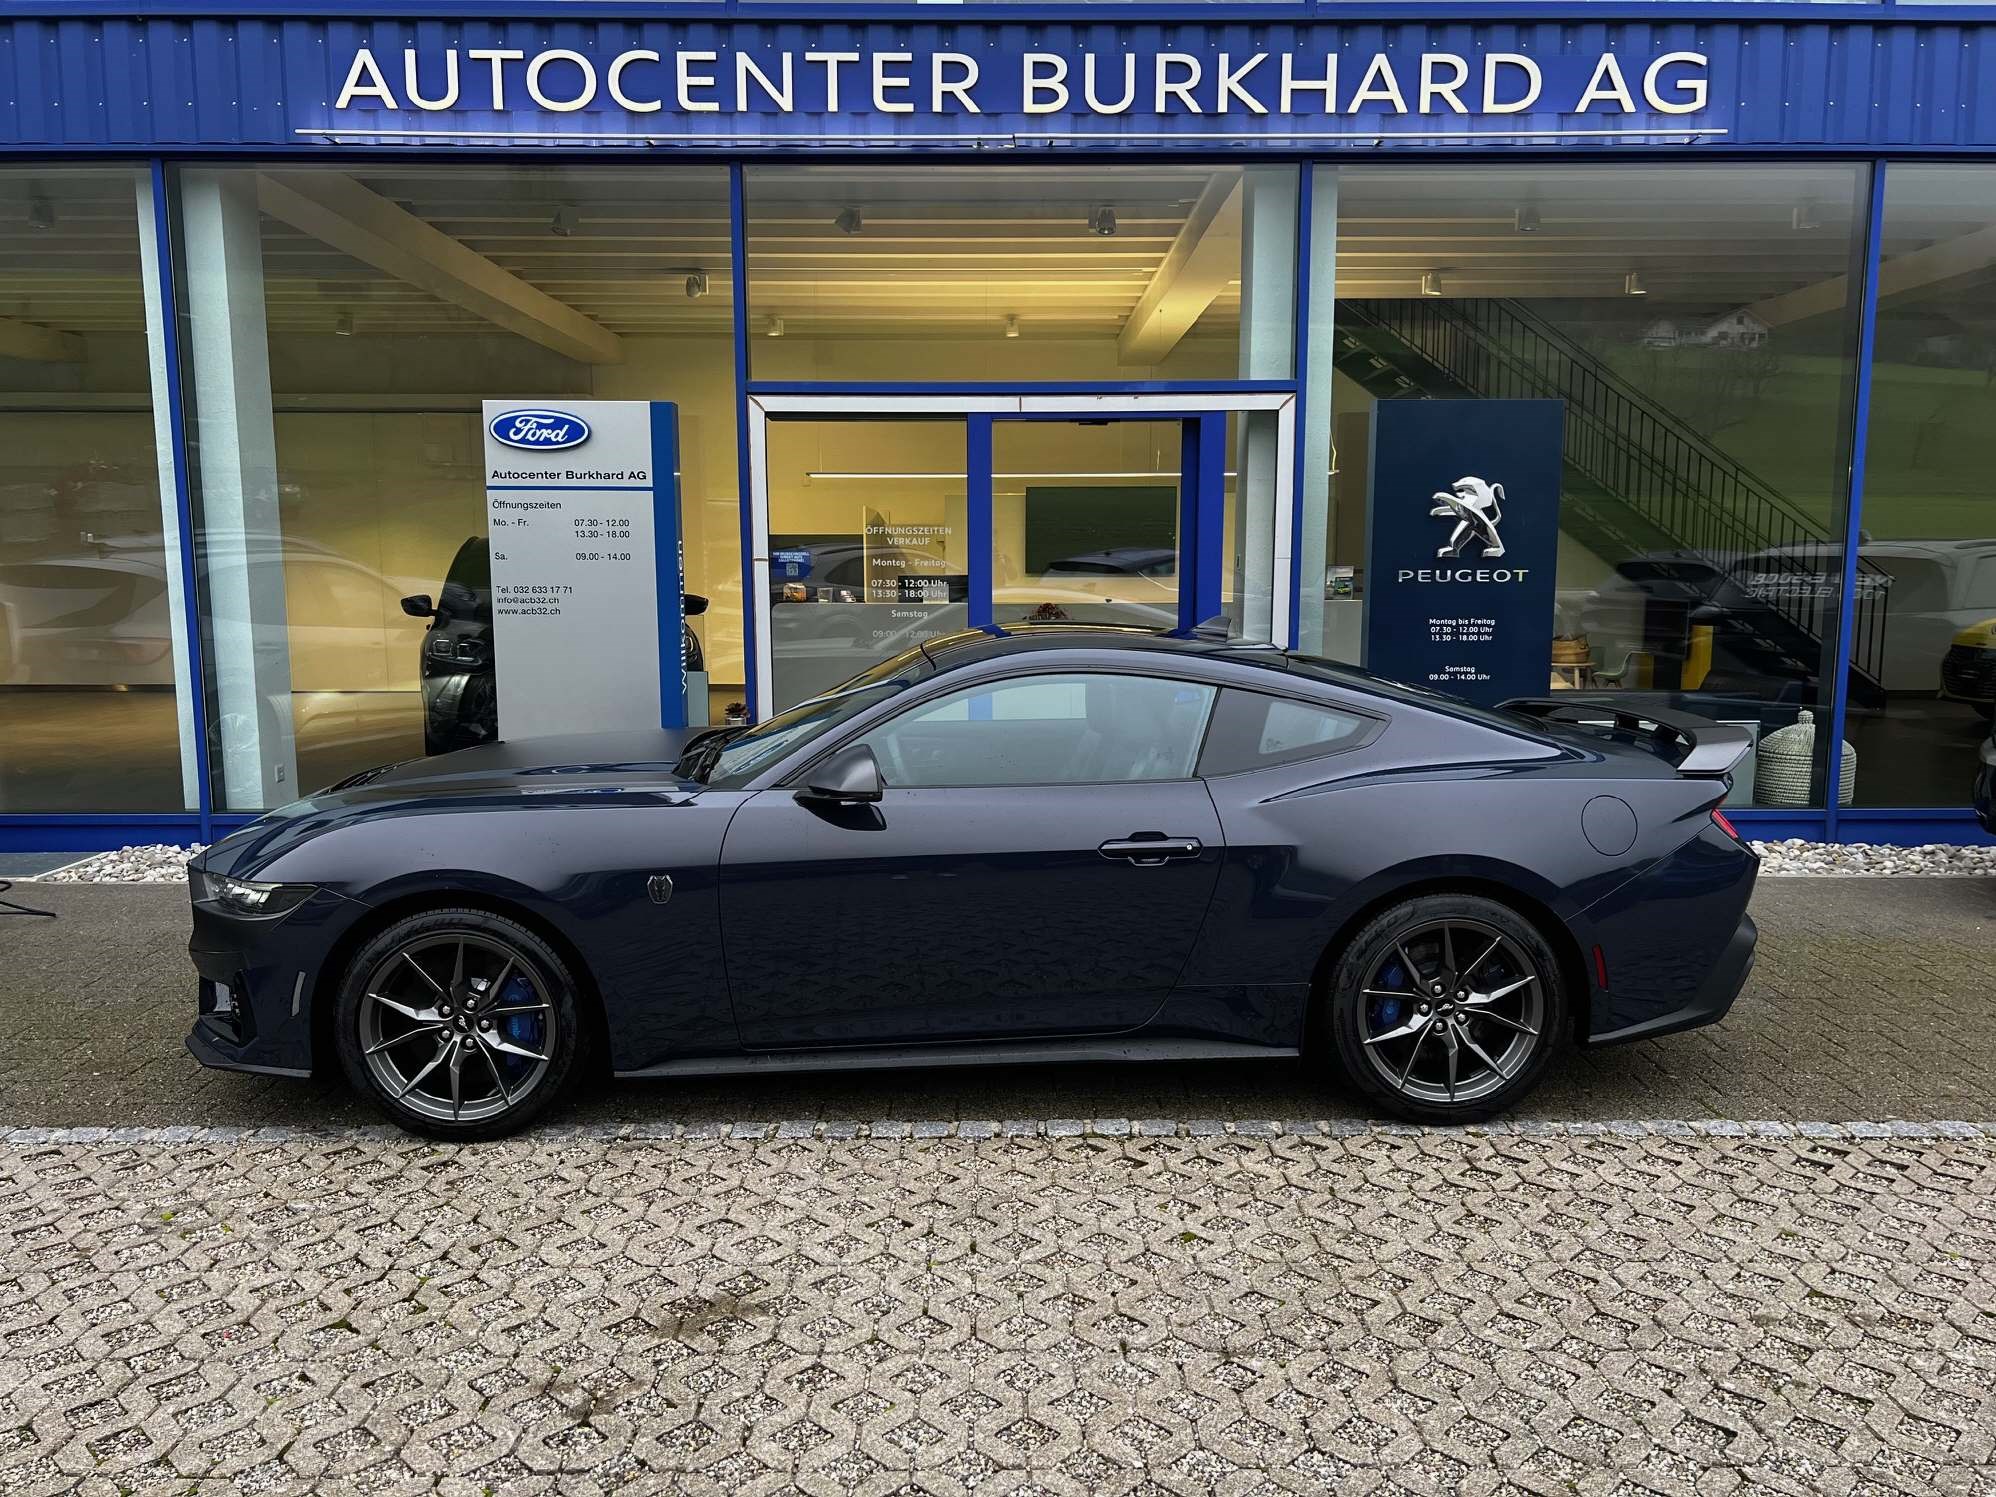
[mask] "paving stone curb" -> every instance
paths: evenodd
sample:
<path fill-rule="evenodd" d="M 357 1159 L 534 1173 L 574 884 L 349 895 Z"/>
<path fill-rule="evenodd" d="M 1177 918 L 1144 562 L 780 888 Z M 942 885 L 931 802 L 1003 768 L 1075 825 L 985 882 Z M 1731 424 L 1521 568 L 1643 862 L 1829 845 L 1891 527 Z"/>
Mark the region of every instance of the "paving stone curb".
<path fill-rule="evenodd" d="M 1053 1138 L 1352 1136 L 1369 1135 L 1454 1138 L 1489 1136 L 1564 1137 L 1676 1137 L 1951 1140 L 1996 1139 L 1996 1122 L 1798 1121 L 1699 1119 L 1599 1120 L 1498 1120 L 1467 1126 L 1425 1126 L 1378 1120 L 1057 1119 L 844 1121 L 800 1119 L 772 1121 L 544 1125 L 514 1142 L 651 1142 L 724 1139 L 758 1141 L 884 1139 L 925 1141 L 950 1138 L 1044 1137 Z M 394 1140 L 412 1137 L 390 1124 L 330 1128 L 166 1126 L 98 1127 L 17 1127 L 0 1133 L 0 1140 L 12 1145 L 145 1144 L 321 1142 L 331 1139 Z"/>

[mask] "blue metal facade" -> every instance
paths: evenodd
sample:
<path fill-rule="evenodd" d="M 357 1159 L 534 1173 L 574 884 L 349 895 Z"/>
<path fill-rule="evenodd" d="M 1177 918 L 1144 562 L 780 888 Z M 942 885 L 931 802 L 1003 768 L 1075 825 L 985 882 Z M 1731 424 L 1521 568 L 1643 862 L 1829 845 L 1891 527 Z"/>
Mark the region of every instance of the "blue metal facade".
<path fill-rule="evenodd" d="M 1369 7 L 1206 5 L 1190 20 L 1156 18 L 1140 7 L 1085 2 L 1064 7 L 1068 19 L 1009 19 L 1020 7 L 967 8 L 944 21 L 823 19 L 850 6 L 810 8 L 811 20 L 766 18 L 769 6 L 662 5 L 645 21 L 574 2 L 513 19 L 497 4 L 466 20 L 460 6 L 385 6 L 369 15 L 281 14 L 278 6 L 212 6 L 208 14 L 107 15 L 98 7 L 17 5 L 0 27 L 0 151 L 305 151 L 333 144 L 414 147 L 759 150 L 835 142 L 866 150 L 1214 150 L 1333 154 L 1393 149 L 1606 151 L 1680 146 L 1760 152 L 1946 152 L 1996 149 L 1996 24 L 1976 10 L 1825 5 L 1595 4 L 1561 18 L 1515 19 L 1504 4 Z M 1342 92 L 1355 93 L 1371 57 L 1386 56 L 1409 95 L 1423 54 L 1530 56 L 1547 78 L 1541 107 L 1515 114 L 1398 113 L 1387 103 L 1325 113 L 1307 89 L 1297 110 L 1258 115 L 1238 99 L 1221 115 L 1209 93 L 1220 55 L 1239 60 L 1267 54 L 1242 87 L 1268 106 L 1276 97 L 1276 63 L 1289 53 L 1298 78 L 1318 76 L 1327 57 L 1340 58 Z M 1172 53 L 1202 62 L 1205 110 L 1022 113 L 1017 95 L 1021 61 L 1029 52 L 1070 59 L 1070 93 L 1086 53 L 1107 61 Z M 838 113 L 826 111 L 819 70 L 800 59 L 829 51 L 901 58 L 920 95 L 935 53 L 976 59 L 982 111 L 883 113 L 850 105 L 867 91 L 854 68 Z M 1600 55 L 1622 57 L 1640 106 L 1636 73 L 1653 59 L 1682 52 L 1703 57 L 1708 104 L 1689 114 L 1568 110 Z M 668 64 L 680 52 L 714 53 L 721 83 L 701 98 L 729 103 L 728 59 L 743 53 L 767 66 L 787 52 L 800 65 L 793 110 L 781 113 L 758 88 L 745 112 L 677 109 Z M 487 70 L 470 53 L 557 51 L 589 60 L 600 79 L 590 103 L 569 113 L 535 108 L 515 75 L 501 109 L 491 109 Z M 657 53 L 625 74 L 630 90 L 666 106 L 643 114 L 618 107 L 599 84 L 610 60 L 624 52 Z M 414 51 L 420 93 L 443 98 L 445 54 L 460 54 L 461 98 L 451 109 L 421 110 L 407 103 L 403 52 Z M 367 48 L 399 107 L 368 96 L 336 108 L 354 58 Z M 547 92 L 579 93 L 580 65 L 560 60 L 547 69 Z"/>
<path fill-rule="evenodd" d="M 1828 0 L 1223 0 L 1219 3 L 1000 0 L 954 7 L 939 21 L 934 4 L 680 0 L 644 7 L 579 0 L 267 0 L 260 5 L 110 0 L 25 1 L 0 18 L 0 163 L 95 157 L 148 163 L 161 245 L 168 241 L 167 165 L 196 157 L 500 156 L 641 151 L 661 159 L 728 159 L 734 284 L 745 285 L 742 161 L 824 153 L 1023 160 L 1111 156 L 1289 158 L 1301 161 L 1297 308 L 1307 309 L 1312 160 L 1421 156 L 1744 158 L 1817 155 L 1874 162 L 1866 249 L 1859 415 L 1868 389 L 1886 158 L 1996 156 L 1996 7 Z M 903 113 L 841 107 L 800 80 L 793 108 L 776 109 L 764 88 L 741 108 L 681 109 L 670 64 L 684 53 L 712 54 L 719 95 L 739 79 L 732 60 L 746 54 L 773 78 L 784 55 L 856 53 L 862 70 L 883 54 L 918 93 L 934 80 L 937 55 L 976 58 L 983 81 L 976 113 L 955 105 Z M 1064 59 L 1070 95 L 1090 54 L 1106 66 L 1134 53 L 1148 88 L 1153 60 L 1163 53 L 1195 60 L 1206 85 L 1158 110 L 1024 109 L 1028 56 Z M 1380 60 L 1411 96 L 1431 54 L 1462 58 L 1477 76 L 1492 53 L 1533 59 L 1545 87 L 1536 107 L 1512 113 L 1395 106 L 1365 94 Z M 204 840 L 248 818 L 215 812 L 204 762 L 199 809 L 180 815 L 0 815 L 0 848 L 89 849 L 164 838 Z M 1985 840 L 1965 810 L 1739 811 L 1753 834 L 1899 842 Z M 1284 56 L 1296 79 L 1320 79 L 1335 56 L 1341 81 L 1322 107 L 1306 80 L 1301 108 L 1256 112 L 1213 91 L 1218 73 L 1262 53 L 1245 93 L 1267 106 Z M 193 534 L 179 379 L 169 368 L 181 535 Z M 472 52 L 514 54 L 505 109 L 474 87 Z M 588 104 L 552 111 L 524 97 L 523 63 L 547 52 L 546 90 L 564 104 L 594 75 Z M 1615 57 L 1632 107 L 1570 107 L 1597 83 L 1601 57 Z M 1846 578 L 1832 715 L 1840 729 L 1854 590 Z M 748 297 L 734 304 L 738 408 L 747 407 Z M 1864 422 L 1857 420 L 1847 533 L 1863 523 Z M 1663 99 L 1694 73 L 1707 89 L 1697 110 L 1658 110 L 1651 68 Z M 389 94 L 342 101 L 364 48 Z M 600 87 L 613 61 L 638 52 L 623 74 L 630 95 L 659 108 L 632 111 Z M 462 88 L 451 108 L 417 109 L 407 96 L 443 97 L 454 65 Z M 737 424 L 742 491 L 748 492 L 747 422 Z M 1308 372 L 1299 348 L 1295 379 L 1266 386 L 1300 392 Z M 166 305 L 173 306 L 171 256 L 161 256 Z M 196 707 L 204 676 L 194 627 Z M 194 595 L 190 546 L 178 561 Z M 743 622 L 753 660 L 753 609 Z"/>

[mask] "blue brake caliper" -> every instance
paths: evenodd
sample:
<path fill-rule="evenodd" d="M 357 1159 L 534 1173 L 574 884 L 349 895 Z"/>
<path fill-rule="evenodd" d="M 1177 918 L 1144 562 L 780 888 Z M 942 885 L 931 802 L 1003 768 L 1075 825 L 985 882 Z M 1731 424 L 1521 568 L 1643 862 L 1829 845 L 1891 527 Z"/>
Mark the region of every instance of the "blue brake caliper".
<path fill-rule="evenodd" d="M 1399 1026 L 1405 1007 L 1405 1001 L 1396 997 L 1372 997 L 1368 1006 L 1369 1031 L 1376 1036 Z M 1381 971 L 1381 981 L 1389 987 L 1400 987 L 1406 982 L 1407 976 L 1401 963 L 1395 963 Z"/>
<path fill-rule="evenodd" d="M 515 975 L 501 988 L 495 1011 L 500 1016 L 499 1031 L 508 1042 L 538 1053 L 543 1053 L 544 1015 L 539 1011 L 507 1013 L 508 1006 L 534 1004 L 536 994 L 532 983 L 523 975 Z M 522 1056 L 501 1053 L 499 1058 L 510 1079 L 521 1076 L 535 1063 Z"/>

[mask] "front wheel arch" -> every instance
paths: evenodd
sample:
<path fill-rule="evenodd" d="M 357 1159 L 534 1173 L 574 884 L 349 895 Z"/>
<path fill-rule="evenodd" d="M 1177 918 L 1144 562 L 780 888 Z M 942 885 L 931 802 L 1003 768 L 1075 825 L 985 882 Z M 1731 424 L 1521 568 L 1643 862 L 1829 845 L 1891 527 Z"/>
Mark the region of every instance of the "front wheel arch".
<path fill-rule="evenodd" d="M 1595 988 L 1586 957 L 1572 931 L 1548 906 L 1513 886 L 1482 877 L 1450 875 L 1417 879 L 1387 888 L 1352 913 L 1325 944 L 1312 973 L 1311 998 L 1304 1027 L 1303 1048 L 1306 1054 L 1321 1054 L 1330 1037 L 1324 1032 L 1328 1017 L 1325 1000 L 1332 971 L 1353 940 L 1382 912 L 1404 901 L 1430 895 L 1460 894 L 1482 897 L 1504 905 L 1534 926 L 1558 960 L 1562 979 L 1571 998 L 1569 1019 L 1573 1033 L 1568 1037 L 1577 1043 L 1588 1036 Z"/>
<path fill-rule="evenodd" d="M 608 1070 L 607 1013 L 592 969 L 573 942 L 553 924 L 523 905 L 492 894 L 454 888 L 441 887 L 404 893 L 370 909 L 345 932 L 323 960 L 313 985 L 311 1019 L 312 1068 L 315 1079 L 338 1078 L 342 1073 L 335 1043 L 334 1022 L 342 976 L 356 953 L 375 936 L 403 918 L 433 910 L 473 909 L 514 921 L 548 944 L 562 959 L 575 981 L 578 1006 L 584 1025 L 583 1077 L 597 1079 Z"/>

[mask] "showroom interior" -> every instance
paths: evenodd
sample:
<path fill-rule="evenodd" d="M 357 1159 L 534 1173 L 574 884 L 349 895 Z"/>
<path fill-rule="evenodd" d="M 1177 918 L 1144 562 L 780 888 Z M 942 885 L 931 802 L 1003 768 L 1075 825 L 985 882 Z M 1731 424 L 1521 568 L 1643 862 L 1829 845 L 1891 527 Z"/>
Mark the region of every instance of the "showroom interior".
<path fill-rule="evenodd" d="M 904 398 L 925 389 L 1197 391 L 1178 403 L 1225 419 L 1220 595 L 1235 632 L 1363 664 L 1371 414 L 1382 401 L 1556 396 L 1567 409 L 1554 631 L 1546 685 L 1692 709 L 1769 734 L 1841 712 L 1844 836 L 1900 818 L 1925 840 L 1970 835 L 1964 810 L 1996 678 L 1996 163 L 1827 152 L 1769 162 L 1651 148 L 1621 156 L 1295 158 L 1209 150 L 1190 159 L 704 159 L 624 152 L 364 149 L 244 158 L 13 159 L 0 166 L 0 807 L 7 835 L 262 811 L 372 765 L 423 753 L 423 623 L 400 600 L 439 591 L 464 545 L 485 538 L 481 402 L 501 397 L 663 400 L 678 406 L 683 564 L 708 686 L 694 716 L 765 715 L 968 617 L 957 577 L 988 567 L 994 617 L 1172 625 L 1181 615 L 1186 430 L 1177 409 L 1112 421 L 998 421 L 990 433 L 988 519 L 966 508 L 975 421 Z M 1797 776 L 1742 774 L 1732 804 L 1771 828 L 1824 821 L 1830 734 L 1820 731 Z M 862 550 L 871 526 L 940 580 L 920 601 L 870 597 Z M 1987 679 L 1943 690 L 1942 657 L 1981 628 Z M 744 588 L 745 513 L 754 500 L 774 565 Z M 1227 406 L 1228 396 L 1271 390 L 1295 402 L 1278 451 L 1273 410 Z M 591 670 L 619 668 L 612 640 Z"/>

